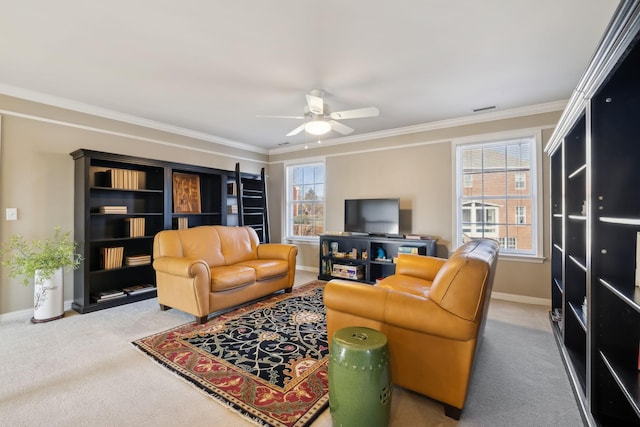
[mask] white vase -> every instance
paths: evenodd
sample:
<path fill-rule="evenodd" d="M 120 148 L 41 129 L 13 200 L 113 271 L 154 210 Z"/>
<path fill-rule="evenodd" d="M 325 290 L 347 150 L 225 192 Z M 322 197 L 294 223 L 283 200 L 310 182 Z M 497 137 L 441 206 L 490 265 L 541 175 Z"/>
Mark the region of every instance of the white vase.
<path fill-rule="evenodd" d="M 40 280 L 41 270 L 36 270 L 34 284 L 34 317 L 30 320 L 34 323 L 46 322 L 58 319 L 64 316 L 64 299 L 63 276 L 63 269 L 59 267 L 50 278 L 46 279 Z"/>

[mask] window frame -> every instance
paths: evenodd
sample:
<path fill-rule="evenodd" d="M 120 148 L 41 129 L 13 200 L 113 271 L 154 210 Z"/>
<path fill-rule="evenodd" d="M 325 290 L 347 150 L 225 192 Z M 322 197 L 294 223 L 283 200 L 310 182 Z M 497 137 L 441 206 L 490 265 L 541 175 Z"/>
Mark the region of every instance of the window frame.
<path fill-rule="evenodd" d="M 289 241 L 312 242 L 319 243 L 319 236 L 298 236 L 293 234 L 291 212 L 294 212 L 290 208 L 293 203 L 292 168 L 321 165 L 324 172 L 324 200 L 321 202 L 324 206 L 324 212 L 326 213 L 327 194 L 327 185 L 326 160 L 323 156 L 318 158 L 308 158 L 292 161 L 284 162 L 284 192 L 283 205 L 284 215 L 282 215 L 282 220 L 283 240 Z M 326 214 L 323 219 L 323 230 L 326 230 Z"/>
<path fill-rule="evenodd" d="M 542 143 L 542 128 L 529 128 L 453 139 L 451 144 L 452 154 L 452 192 L 455 196 L 452 201 L 452 209 L 454 213 L 454 218 L 452 222 L 452 242 L 455 248 L 462 244 L 462 211 L 460 203 L 464 189 L 464 181 L 462 171 L 462 164 L 461 147 L 478 146 L 485 144 L 504 144 L 520 139 L 530 138 L 531 140 L 529 189 L 533 205 L 528 213 L 532 229 L 532 250 L 528 252 L 513 252 L 509 250 L 500 251 L 500 258 L 518 261 L 535 262 L 543 262 L 545 258 L 543 242 L 544 224 L 543 212 L 544 206 L 542 182 L 543 178 Z"/>

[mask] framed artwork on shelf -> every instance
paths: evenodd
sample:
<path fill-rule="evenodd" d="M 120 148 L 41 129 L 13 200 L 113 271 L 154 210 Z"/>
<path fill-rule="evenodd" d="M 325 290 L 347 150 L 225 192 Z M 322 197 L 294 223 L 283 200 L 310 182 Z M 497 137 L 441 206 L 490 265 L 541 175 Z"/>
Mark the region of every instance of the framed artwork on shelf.
<path fill-rule="evenodd" d="M 173 195 L 174 213 L 201 213 L 200 185 L 200 178 L 198 175 L 179 173 L 173 173 Z"/>

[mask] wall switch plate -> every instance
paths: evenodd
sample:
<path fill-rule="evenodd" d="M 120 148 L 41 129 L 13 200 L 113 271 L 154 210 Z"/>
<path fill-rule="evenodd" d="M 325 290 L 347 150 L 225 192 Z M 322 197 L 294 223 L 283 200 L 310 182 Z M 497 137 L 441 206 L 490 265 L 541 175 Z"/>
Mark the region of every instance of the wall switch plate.
<path fill-rule="evenodd" d="M 9 221 L 13 221 L 17 220 L 17 208 L 7 208 L 6 211 L 6 220 Z"/>

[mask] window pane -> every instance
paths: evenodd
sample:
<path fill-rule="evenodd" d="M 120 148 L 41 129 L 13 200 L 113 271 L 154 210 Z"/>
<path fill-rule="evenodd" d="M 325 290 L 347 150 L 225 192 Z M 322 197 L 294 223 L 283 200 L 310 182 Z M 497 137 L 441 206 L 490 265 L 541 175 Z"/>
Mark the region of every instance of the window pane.
<path fill-rule="evenodd" d="M 483 149 L 483 170 L 485 174 L 489 172 L 496 171 L 504 171 L 506 168 L 506 147 L 502 146 L 496 147 L 491 147 Z"/>
<path fill-rule="evenodd" d="M 288 181 L 286 220 L 286 232 L 288 237 L 313 237 L 324 231 L 324 201 L 325 197 L 324 172 L 324 164 L 314 164 L 287 166 Z"/>
<path fill-rule="evenodd" d="M 519 252 L 531 254 L 538 250 L 534 242 L 535 227 L 533 214 L 536 210 L 532 184 L 535 180 L 533 168 L 535 159 L 531 149 L 534 142 L 534 138 L 524 138 L 510 141 L 468 145 L 460 145 L 457 150 L 458 162 L 457 178 L 459 218 L 457 242 L 461 243 L 469 239 L 482 237 L 498 239 L 505 248 L 506 252 Z"/>

